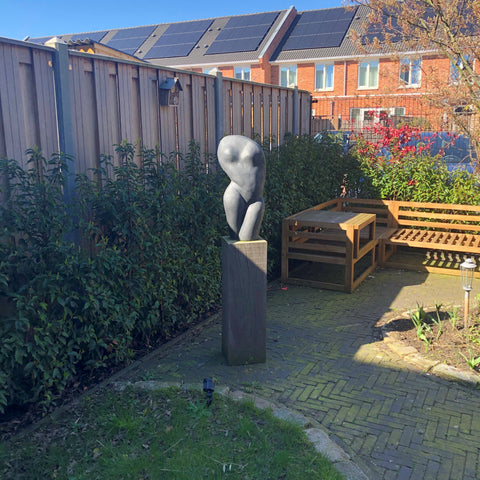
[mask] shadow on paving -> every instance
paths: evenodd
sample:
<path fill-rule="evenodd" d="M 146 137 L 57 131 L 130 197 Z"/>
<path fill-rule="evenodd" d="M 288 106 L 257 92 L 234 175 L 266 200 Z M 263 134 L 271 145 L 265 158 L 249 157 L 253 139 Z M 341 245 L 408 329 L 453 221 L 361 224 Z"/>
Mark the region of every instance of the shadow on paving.
<path fill-rule="evenodd" d="M 161 348 L 116 380 L 141 380 L 178 381 L 201 384 L 204 377 L 213 376 L 217 384 L 254 392 L 258 395 L 297 410 L 321 423 L 331 436 L 372 479 L 472 480 L 480 478 L 480 418 L 477 414 L 480 390 L 428 375 L 406 364 L 382 342 L 378 323 L 384 323 L 400 312 L 416 308 L 417 304 L 427 307 L 441 302 L 445 305 L 460 305 L 464 296 L 460 279 L 456 277 L 394 270 L 379 270 L 351 294 L 294 286 L 282 287 L 277 281 L 269 285 L 267 305 L 267 363 L 235 367 L 227 366 L 221 352 L 221 321 L 219 315 L 200 328 Z M 479 281 L 475 280 L 472 298 L 478 293 Z"/>

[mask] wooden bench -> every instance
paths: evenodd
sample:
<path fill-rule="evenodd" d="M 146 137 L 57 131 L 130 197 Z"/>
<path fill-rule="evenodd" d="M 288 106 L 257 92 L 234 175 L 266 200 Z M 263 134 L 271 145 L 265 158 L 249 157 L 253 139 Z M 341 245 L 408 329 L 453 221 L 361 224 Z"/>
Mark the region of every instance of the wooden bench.
<path fill-rule="evenodd" d="M 388 267 L 422 270 L 437 273 L 460 275 L 458 264 L 467 256 L 480 255 L 480 207 L 467 205 L 363 199 L 338 198 L 318 205 L 306 211 L 333 211 L 375 215 L 375 227 L 372 240 L 368 238 L 369 232 L 359 229 L 357 243 L 373 245 L 373 264 Z M 284 220 L 282 247 L 282 281 L 290 283 L 289 260 L 300 259 L 296 254 L 295 244 L 293 240 L 295 228 L 295 215 Z M 396 260 L 399 247 L 427 251 L 429 260 L 422 263 L 409 264 L 403 261 Z M 358 261 L 353 250 L 350 258 L 343 257 L 342 262 L 350 268 Z M 344 286 L 344 291 L 352 291 L 361 282 L 354 280 L 350 283 L 346 280 Z M 333 236 L 327 231 L 322 234 L 325 239 Z M 313 284 L 298 279 L 294 283 Z M 321 260 L 334 263 L 334 258 Z M 475 277 L 480 278 L 480 273 L 476 270 Z M 335 288 L 326 283 L 325 288 Z M 371 264 L 366 270 L 371 271 Z M 358 278 L 363 281 L 364 275 Z M 436 260 L 441 257 L 441 261 Z"/>

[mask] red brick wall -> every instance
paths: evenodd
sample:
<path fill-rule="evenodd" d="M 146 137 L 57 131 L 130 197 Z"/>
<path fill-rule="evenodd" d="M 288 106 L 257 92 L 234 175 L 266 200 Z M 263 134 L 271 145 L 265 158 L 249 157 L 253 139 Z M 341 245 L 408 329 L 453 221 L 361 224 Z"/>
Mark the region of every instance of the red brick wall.
<path fill-rule="evenodd" d="M 342 60 L 334 62 L 334 91 L 315 91 L 315 63 L 297 63 L 297 84 L 299 89 L 311 91 L 314 101 L 312 107 L 315 116 L 320 116 L 331 119 L 332 124 L 337 124 L 340 117 L 344 123 L 350 118 L 351 108 L 385 108 L 404 107 L 406 116 L 417 117 L 427 116 L 437 123 L 441 122 L 441 113 L 427 106 L 422 99 L 422 94 L 437 88 L 439 83 L 448 81 L 450 60 L 433 55 L 423 55 L 422 60 L 422 73 L 421 84 L 419 88 L 402 86 L 399 80 L 399 58 L 379 58 L 379 87 L 374 89 L 358 89 L 358 60 Z M 275 50 L 273 46 L 261 60 L 259 64 L 251 65 L 251 81 L 279 85 L 279 65 L 272 65 L 269 61 L 269 54 Z M 220 70 L 226 77 L 234 77 L 234 66 L 219 66 Z M 202 71 L 198 67 L 193 71 Z"/>
<path fill-rule="evenodd" d="M 409 116 L 427 116 L 431 118 L 438 117 L 439 112 L 426 105 L 422 98 L 422 94 L 430 91 L 439 84 L 449 80 L 449 60 L 431 55 L 427 55 L 422 58 L 422 73 L 421 84 L 419 88 L 401 86 L 399 79 L 399 58 L 382 58 L 379 62 L 379 87 L 375 89 L 358 89 L 358 62 L 353 60 L 336 62 L 334 68 L 334 90 L 327 92 L 314 91 L 314 72 L 315 66 L 311 64 L 297 65 L 297 71 L 299 88 L 312 91 L 312 97 L 318 101 L 312 105 L 316 116 L 331 117 L 336 120 L 340 115 L 342 119 L 349 119 L 351 108 L 380 108 L 405 107 L 405 113 Z M 345 80 L 345 67 L 346 69 L 346 83 Z"/>

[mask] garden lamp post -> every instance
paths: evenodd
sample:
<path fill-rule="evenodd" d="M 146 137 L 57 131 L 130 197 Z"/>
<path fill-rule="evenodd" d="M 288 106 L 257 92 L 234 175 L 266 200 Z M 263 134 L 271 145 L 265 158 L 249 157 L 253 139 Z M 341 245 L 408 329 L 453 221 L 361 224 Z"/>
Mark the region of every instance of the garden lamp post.
<path fill-rule="evenodd" d="M 469 306 L 469 296 L 472 289 L 473 277 L 474 271 L 477 265 L 475 263 L 470 257 L 463 262 L 460 266 L 462 281 L 462 286 L 465 292 L 464 311 L 464 328 L 468 328 Z"/>
<path fill-rule="evenodd" d="M 203 384 L 203 389 L 206 394 L 207 398 L 207 406 L 210 406 L 212 402 L 212 396 L 215 388 L 213 379 L 211 378 L 205 378 Z"/>

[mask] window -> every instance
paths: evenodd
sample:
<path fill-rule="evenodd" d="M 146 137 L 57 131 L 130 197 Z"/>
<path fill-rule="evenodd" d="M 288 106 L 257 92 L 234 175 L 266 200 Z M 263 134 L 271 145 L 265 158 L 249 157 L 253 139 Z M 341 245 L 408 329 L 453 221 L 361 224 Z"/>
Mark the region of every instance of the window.
<path fill-rule="evenodd" d="M 297 85 L 297 67 L 295 66 L 285 66 L 280 68 L 280 86 L 286 87 L 295 86 Z"/>
<path fill-rule="evenodd" d="M 405 107 L 395 107 L 391 108 L 350 108 L 350 120 L 354 129 L 360 129 L 382 121 L 384 119 L 395 117 L 405 117 Z"/>
<path fill-rule="evenodd" d="M 333 90 L 333 86 L 334 64 L 317 64 L 315 70 L 315 90 Z"/>
<path fill-rule="evenodd" d="M 367 61 L 359 63 L 358 88 L 378 88 L 379 66 L 379 60 L 374 60 L 372 61 Z"/>
<path fill-rule="evenodd" d="M 244 66 L 242 67 L 235 67 L 234 70 L 234 78 L 242 80 L 249 80 L 251 79 L 250 72 L 250 66 Z"/>
<path fill-rule="evenodd" d="M 421 59 L 411 59 L 405 58 L 400 60 L 400 83 L 405 86 L 412 87 L 416 87 L 420 86 L 421 74 Z"/>
<path fill-rule="evenodd" d="M 460 71 L 465 69 L 466 64 L 473 67 L 473 59 L 470 55 L 465 55 L 457 59 L 455 63 L 452 62 L 450 65 L 450 82 L 455 84 L 460 81 Z"/>
<path fill-rule="evenodd" d="M 218 68 L 216 67 L 205 67 L 201 69 L 204 74 L 216 74 L 216 71 L 218 71 Z"/>

